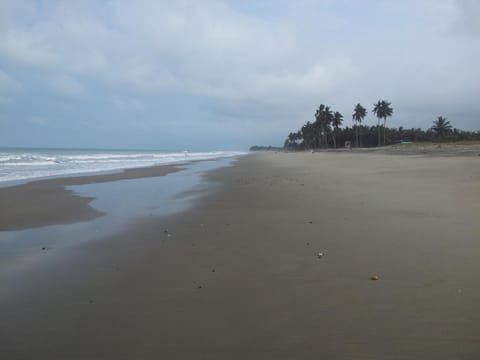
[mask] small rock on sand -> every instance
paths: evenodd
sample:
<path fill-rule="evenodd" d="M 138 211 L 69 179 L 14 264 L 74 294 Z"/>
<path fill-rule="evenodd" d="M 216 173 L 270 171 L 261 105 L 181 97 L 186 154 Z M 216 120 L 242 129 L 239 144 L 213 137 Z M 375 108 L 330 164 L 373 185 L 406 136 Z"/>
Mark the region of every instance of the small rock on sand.
<path fill-rule="evenodd" d="M 374 281 L 379 280 L 379 276 L 378 275 L 374 275 L 369 278 Z"/>

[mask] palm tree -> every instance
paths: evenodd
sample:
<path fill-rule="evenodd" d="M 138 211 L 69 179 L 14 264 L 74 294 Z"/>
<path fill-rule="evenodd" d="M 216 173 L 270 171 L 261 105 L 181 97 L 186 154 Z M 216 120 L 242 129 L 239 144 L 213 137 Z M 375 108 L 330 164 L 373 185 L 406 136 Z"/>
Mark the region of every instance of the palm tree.
<path fill-rule="evenodd" d="M 316 139 L 315 128 L 313 124 L 309 122 L 308 122 L 304 125 L 303 125 L 300 131 L 301 133 L 301 137 L 303 140 L 303 144 L 306 149 L 314 148 Z"/>
<path fill-rule="evenodd" d="M 360 143 L 359 140 L 359 131 L 358 131 L 360 126 L 367 113 L 367 110 L 359 103 L 355 106 L 354 111 L 352 118 L 356 124 L 357 123 L 359 124 L 355 126 L 356 134 L 356 145 L 357 147 L 361 146 L 361 127 L 360 130 Z"/>
<path fill-rule="evenodd" d="M 391 103 L 385 100 L 379 100 L 374 106 L 373 113 L 377 116 L 378 120 L 378 146 L 380 146 L 380 118 L 384 120 L 383 126 L 384 138 L 383 144 L 385 147 L 385 129 L 386 121 L 387 117 L 391 117 L 393 113 L 393 108 L 391 107 Z"/>
<path fill-rule="evenodd" d="M 300 138 L 298 138 L 299 133 L 297 132 L 290 132 L 288 136 L 284 143 L 284 148 L 294 148 L 294 150 L 297 146 L 298 145 L 296 141 Z"/>
<path fill-rule="evenodd" d="M 433 125 L 431 128 L 432 131 L 435 132 L 437 136 L 443 139 L 446 134 L 448 133 L 452 130 L 452 126 L 449 121 L 445 118 L 441 116 L 440 116 L 436 119 L 438 120 L 433 121 Z"/>
<path fill-rule="evenodd" d="M 323 137 L 323 145 L 324 147 L 328 147 L 328 143 L 327 136 L 328 133 L 332 131 L 330 126 L 333 121 L 333 113 L 330 109 L 329 106 L 326 106 L 324 111 L 324 115 L 322 123 L 323 125 L 322 131 Z"/>
<path fill-rule="evenodd" d="M 318 140 L 324 141 L 323 140 L 323 124 L 322 126 L 324 115 L 325 105 L 321 104 L 315 113 L 315 122 L 314 124 L 317 130 L 318 135 L 317 136 L 317 147 L 319 147 Z"/>
<path fill-rule="evenodd" d="M 333 127 L 333 138 L 334 148 L 337 148 L 336 141 L 336 133 L 340 125 L 341 127 L 343 120 L 343 116 L 340 112 L 336 111 L 333 115 L 332 123 Z"/>
<path fill-rule="evenodd" d="M 318 130 L 317 132 L 320 140 L 320 146 L 323 148 L 328 146 L 327 139 L 327 133 L 330 132 L 330 125 L 333 120 L 333 114 L 329 107 L 321 104 L 315 114 L 315 125 Z"/>

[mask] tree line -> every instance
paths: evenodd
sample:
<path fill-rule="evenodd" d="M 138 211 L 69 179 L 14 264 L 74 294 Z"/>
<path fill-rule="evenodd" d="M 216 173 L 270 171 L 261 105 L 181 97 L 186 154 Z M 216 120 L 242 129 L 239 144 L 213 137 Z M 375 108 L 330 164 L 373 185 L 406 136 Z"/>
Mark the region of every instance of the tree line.
<path fill-rule="evenodd" d="M 298 150 L 306 149 L 337 148 L 338 145 L 344 147 L 346 142 L 350 142 L 354 147 L 369 147 L 382 146 L 404 142 L 462 141 L 473 140 L 480 140 L 480 132 L 464 131 L 453 127 L 445 117 L 439 116 L 430 128 L 426 130 L 419 128 L 386 128 L 386 122 L 393 114 L 393 108 L 391 102 L 384 100 L 380 100 L 373 106 L 372 113 L 377 117 L 377 124 L 372 126 L 362 125 L 367 114 L 367 109 L 360 104 L 355 105 L 352 116 L 353 127 L 341 127 L 344 121 L 344 117 L 340 112 L 332 110 L 329 106 L 321 104 L 315 112 L 314 121 L 305 123 L 298 131 L 290 133 L 284 143 L 284 148 Z"/>

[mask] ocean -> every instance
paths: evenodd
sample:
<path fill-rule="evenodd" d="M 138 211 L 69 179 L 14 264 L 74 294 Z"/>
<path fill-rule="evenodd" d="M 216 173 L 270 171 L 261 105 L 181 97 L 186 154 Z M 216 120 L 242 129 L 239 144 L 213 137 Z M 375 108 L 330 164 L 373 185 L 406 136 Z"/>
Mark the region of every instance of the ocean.
<path fill-rule="evenodd" d="M 207 160 L 232 157 L 243 154 L 245 152 L 225 151 L 201 152 L 190 152 L 186 151 L 180 152 L 144 150 L 110 150 L 88 149 L 52 149 L 30 148 L 0 148 L 0 185 L 39 179 L 82 174 L 89 174 L 121 171 L 123 169 L 173 164 L 196 160 Z"/>

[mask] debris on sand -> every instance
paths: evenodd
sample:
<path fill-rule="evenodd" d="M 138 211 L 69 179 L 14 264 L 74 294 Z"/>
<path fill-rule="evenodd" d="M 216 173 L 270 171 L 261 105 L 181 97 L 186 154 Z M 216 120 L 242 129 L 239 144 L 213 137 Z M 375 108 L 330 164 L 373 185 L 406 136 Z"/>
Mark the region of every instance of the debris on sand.
<path fill-rule="evenodd" d="M 318 258 L 322 258 L 325 254 L 323 252 L 319 252 L 317 255 Z"/>
<path fill-rule="evenodd" d="M 379 276 L 378 275 L 374 275 L 369 278 L 373 281 L 379 280 Z"/>

